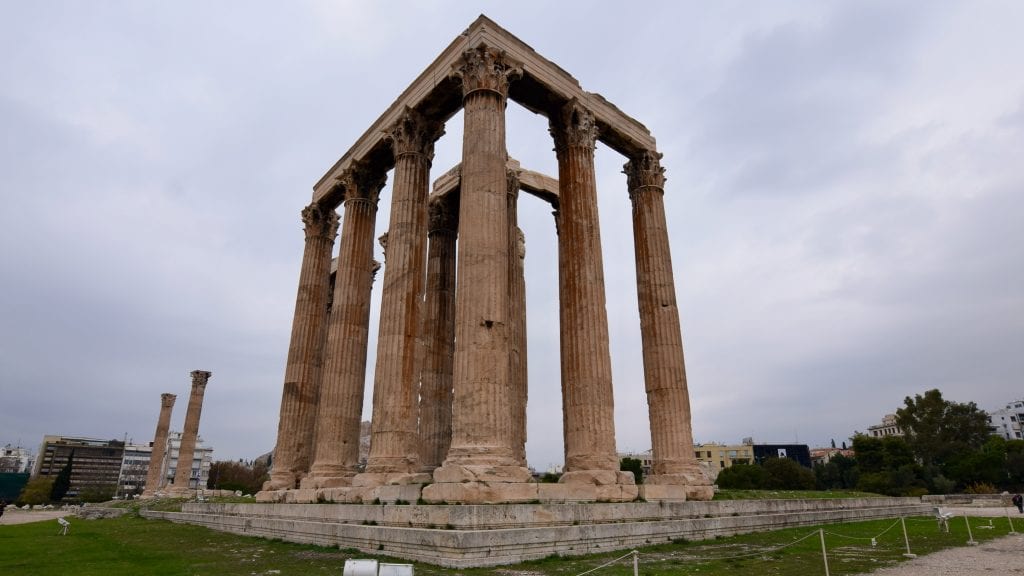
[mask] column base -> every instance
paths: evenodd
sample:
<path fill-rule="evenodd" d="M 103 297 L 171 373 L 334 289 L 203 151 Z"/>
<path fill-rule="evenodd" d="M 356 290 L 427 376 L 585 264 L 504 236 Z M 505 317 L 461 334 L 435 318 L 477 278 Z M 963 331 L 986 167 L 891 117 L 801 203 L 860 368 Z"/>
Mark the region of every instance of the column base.
<path fill-rule="evenodd" d="M 681 473 L 652 475 L 644 478 L 644 487 L 658 487 L 650 489 L 651 497 L 641 495 L 646 499 L 671 500 L 677 499 L 670 494 L 676 494 L 679 489 L 684 489 L 686 496 L 685 500 L 694 500 L 707 501 L 712 499 L 714 495 L 714 488 L 703 472 L 698 469 L 694 471 Z M 655 495 L 662 493 L 666 494 L 665 499 Z"/>
<path fill-rule="evenodd" d="M 264 484 L 262 488 L 264 490 L 285 490 L 295 488 L 298 484 L 295 475 L 290 472 L 276 474 L 272 473 L 269 479 Z"/>
<path fill-rule="evenodd" d="M 351 487 L 368 488 L 375 488 L 380 486 L 393 485 L 399 486 L 410 485 L 420 485 L 429 483 L 433 480 L 430 474 L 414 472 L 366 472 L 355 475 L 351 480 Z"/>
<path fill-rule="evenodd" d="M 558 484 L 586 485 L 595 485 L 599 486 L 616 485 L 635 485 L 635 480 L 632 472 L 609 470 L 575 470 L 563 473 Z"/>
<path fill-rule="evenodd" d="M 430 484 L 422 489 L 422 499 L 429 503 L 472 504 L 528 503 L 539 501 L 538 484 L 523 482 L 492 482 L 469 481 L 458 483 L 447 482 Z"/>
<path fill-rule="evenodd" d="M 473 482 L 496 483 L 528 483 L 533 481 L 533 476 L 528 468 L 512 465 L 466 464 L 446 463 L 434 470 L 433 481 L 437 483 L 456 483 Z"/>
<path fill-rule="evenodd" d="M 299 486 L 300 489 L 308 489 L 331 488 L 344 487 L 351 486 L 353 475 L 343 475 L 339 476 L 308 476 L 300 481 Z"/>

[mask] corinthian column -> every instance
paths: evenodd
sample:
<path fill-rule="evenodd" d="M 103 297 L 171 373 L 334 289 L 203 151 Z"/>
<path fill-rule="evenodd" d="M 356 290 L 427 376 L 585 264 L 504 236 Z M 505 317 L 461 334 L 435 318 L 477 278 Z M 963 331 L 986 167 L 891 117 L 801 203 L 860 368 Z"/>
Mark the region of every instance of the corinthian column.
<path fill-rule="evenodd" d="M 663 198 L 664 194 L 664 169 L 660 164 L 661 154 L 648 150 L 625 165 L 632 209 L 639 310 L 640 314 L 645 384 L 651 429 L 653 462 L 651 475 L 644 478 L 647 485 L 685 485 L 687 498 L 706 500 L 714 496 L 711 487 L 694 455 L 691 427 L 691 416 L 684 361 L 682 341 Z"/>
<path fill-rule="evenodd" d="M 161 408 L 155 433 L 143 497 L 150 497 L 162 488 L 164 479 L 162 473 L 170 421 L 172 410 L 176 399 L 176 395 L 164 392 L 161 396 Z"/>
<path fill-rule="evenodd" d="M 510 404 L 510 418 L 512 446 L 514 455 L 520 466 L 526 466 L 526 414 L 528 387 L 527 382 L 526 313 L 524 266 L 525 248 L 524 235 L 517 222 L 517 204 L 519 193 L 519 180 L 517 171 L 510 169 L 507 173 L 508 244 L 509 248 L 508 268 L 509 294 L 510 358 L 509 362 Z"/>
<path fill-rule="evenodd" d="M 502 54 L 484 46 L 465 52 L 454 73 L 462 80 L 464 112 L 463 153 L 459 217 L 458 260 L 456 303 L 456 330 L 453 383 L 454 390 L 452 443 L 445 463 L 433 473 L 435 482 L 451 484 L 449 496 L 436 484 L 424 488 L 424 498 L 470 500 L 468 482 L 526 482 L 531 478 L 528 469 L 519 465 L 508 420 L 511 413 L 509 371 L 510 326 L 509 289 L 509 248 L 506 168 L 505 113 L 509 81 L 521 75 L 521 69 Z"/>
<path fill-rule="evenodd" d="M 192 380 L 192 387 L 179 449 L 175 476 L 173 482 L 173 492 L 180 493 L 187 491 L 190 487 L 191 469 L 198 432 L 204 394 L 206 385 L 212 372 L 196 370 L 191 372 Z"/>
<path fill-rule="evenodd" d="M 560 480 L 565 483 L 614 484 L 621 481 L 615 443 L 613 395 L 605 294 L 594 166 L 594 150 L 598 131 L 593 115 L 574 98 L 549 119 L 558 161 L 560 203 L 558 218 L 561 315 L 561 353 L 566 472 Z"/>
<path fill-rule="evenodd" d="M 338 219 L 334 211 L 314 203 L 302 210 L 302 219 L 305 225 L 305 245 L 294 314 L 284 382 L 277 439 L 271 476 L 263 489 L 270 490 L 294 488 L 308 469 L 312 458 L 312 447 L 319 385 L 322 345 L 325 334 L 330 272 L 331 250 L 338 227 Z"/>
<path fill-rule="evenodd" d="M 430 480 L 412 477 L 418 470 L 418 429 L 417 424 L 419 377 L 417 346 L 425 272 L 427 228 L 427 200 L 429 193 L 429 171 L 433 155 L 433 143 L 442 133 L 442 125 L 424 117 L 408 107 L 388 135 L 395 158 L 394 180 L 382 298 L 374 387 L 370 453 L 365 472 L 354 480 L 354 485 L 365 486 Z"/>
<path fill-rule="evenodd" d="M 456 245 L 458 222 L 458 196 L 449 195 L 430 204 L 429 221 L 427 272 L 423 330 L 424 353 L 420 393 L 420 418 L 421 470 L 430 472 L 440 465 L 447 453 L 451 442 L 452 396 L 452 367 L 455 331 Z"/>
<path fill-rule="evenodd" d="M 341 176 L 340 184 L 345 189 L 344 212 L 332 307 L 324 352 L 324 365 L 318 401 L 314 456 L 308 475 L 302 482 L 303 488 L 335 487 L 347 485 L 357 472 L 359 456 L 359 439 L 366 370 L 371 293 L 376 264 L 373 258 L 373 239 L 379 194 L 385 178 L 358 165 Z"/>

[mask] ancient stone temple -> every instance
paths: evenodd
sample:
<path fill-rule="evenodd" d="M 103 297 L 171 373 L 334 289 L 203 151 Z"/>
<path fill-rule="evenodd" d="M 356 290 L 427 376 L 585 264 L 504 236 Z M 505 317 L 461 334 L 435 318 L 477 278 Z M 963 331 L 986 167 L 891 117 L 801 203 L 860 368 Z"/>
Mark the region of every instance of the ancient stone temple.
<path fill-rule="evenodd" d="M 177 396 L 170 393 L 162 393 L 161 398 L 161 407 L 152 447 L 152 451 L 148 468 L 145 487 L 143 493 L 143 497 L 150 497 L 163 488 L 163 478 L 162 473 L 166 450 L 170 421 L 174 404 Z"/>
<path fill-rule="evenodd" d="M 665 177 L 655 140 L 646 128 L 600 96 L 583 90 L 572 76 L 482 15 L 454 40 L 315 185 L 312 202 L 302 211 L 305 244 L 286 370 L 272 475 L 258 499 L 267 502 L 318 502 L 425 501 L 433 503 L 608 502 L 707 500 L 713 492 L 692 451 L 689 401 L 663 197 Z M 615 442 L 613 392 L 594 157 L 598 140 L 624 156 L 626 177 L 621 192 L 631 199 L 645 383 L 650 417 L 653 471 L 639 487 L 630 473 L 620 472 Z M 537 484 L 526 465 L 526 316 L 523 237 L 516 218 L 519 191 L 535 194 L 553 204 L 558 235 L 559 293 L 561 352 L 561 381 L 565 470 L 559 484 Z M 379 195 L 390 171 L 392 185 L 382 278 L 378 286 L 382 300 L 375 362 L 370 453 L 364 469 L 359 466 L 359 433 L 367 369 L 371 293 L 378 264 L 372 256 Z M 549 135 L 537 134 L 538 146 L 553 146 L 559 168 L 556 179 L 525 170 L 507 156 L 504 113 L 509 99 L 549 119 Z M 461 163 L 430 186 L 434 144 L 443 134 L 443 124 L 462 109 L 464 121 Z"/>

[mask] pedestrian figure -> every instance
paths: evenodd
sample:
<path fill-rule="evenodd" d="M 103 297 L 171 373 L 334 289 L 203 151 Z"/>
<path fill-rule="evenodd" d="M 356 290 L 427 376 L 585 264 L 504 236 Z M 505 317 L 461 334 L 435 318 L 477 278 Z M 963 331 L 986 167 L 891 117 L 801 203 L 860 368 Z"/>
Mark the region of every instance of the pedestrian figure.
<path fill-rule="evenodd" d="M 1018 493 L 1013 496 L 1011 500 L 1014 505 L 1018 508 L 1019 513 L 1024 513 L 1024 497 Z"/>

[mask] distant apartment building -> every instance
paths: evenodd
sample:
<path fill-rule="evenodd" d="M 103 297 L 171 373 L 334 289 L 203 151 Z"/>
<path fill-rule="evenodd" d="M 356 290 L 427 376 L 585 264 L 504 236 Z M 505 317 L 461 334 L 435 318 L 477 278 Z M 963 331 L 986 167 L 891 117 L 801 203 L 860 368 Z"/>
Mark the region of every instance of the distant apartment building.
<path fill-rule="evenodd" d="M 40 447 L 32 476 L 57 476 L 71 460 L 71 470 L 70 487 L 64 498 L 73 500 L 84 490 L 92 488 L 99 489 L 112 489 L 116 486 L 120 473 L 124 451 L 124 442 L 116 440 L 104 440 L 92 438 L 46 435 Z"/>
<path fill-rule="evenodd" d="M 620 461 L 625 458 L 635 459 L 640 461 L 643 475 L 646 476 L 650 475 L 653 463 L 652 450 L 638 453 L 628 452 L 618 453 L 618 457 Z M 556 466 L 553 465 L 548 469 L 548 473 L 554 473 L 561 474 L 563 471 L 563 466 Z"/>
<path fill-rule="evenodd" d="M 897 423 L 895 414 L 886 414 L 883 418 L 881 423 L 868 427 L 868 436 L 876 438 L 890 437 L 891 436 L 902 437 L 904 433 Z"/>
<path fill-rule="evenodd" d="M 207 487 L 210 469 L 213 461 L 213 447 L 204 446 L 202 437 L 197 437 L 191 469 L 189 488 L 194 489 Z M 168 443 L 163 470 L 164 486 L 172 484 L 178 465 L 178 457 L 180 449 L 182 433 L 171 431 L 168 435 Z"/>
<path fill-rule="evenodd" d="M 1007 403 L 1004 408 L 993 411 L 988 413 L 989 428 L 992 434 L 998 435 L 1008 440 L 1013 440 L 1024 439 L 1024 435 L 1022 435 L 1022 423 L 1024 423 L 1024 399 Z"/>
<path fill-rule="evenodd" d="M 129 444 L 125 446 L 117 487 L 117 496 L 126 498 L 141 493 L 145 487 L 152 450 L 152 442 L 145 444 Z"/>
<path fill-rule="evenodd" d="M 730 467 L 734 464 L 750 464 L 755 460 L 752 445 L 748 444 L 730 445 L 714 443 L 694 444 L 695 457 L 713 470 L 719 470 Z"/>
<path fill-rule="evenodd" d="M 32 471 L 35 460 L 28 449 L 20 447 L 12 447 L 9 443 L 0 449 L 0 473 L 27 473 Z"/>

